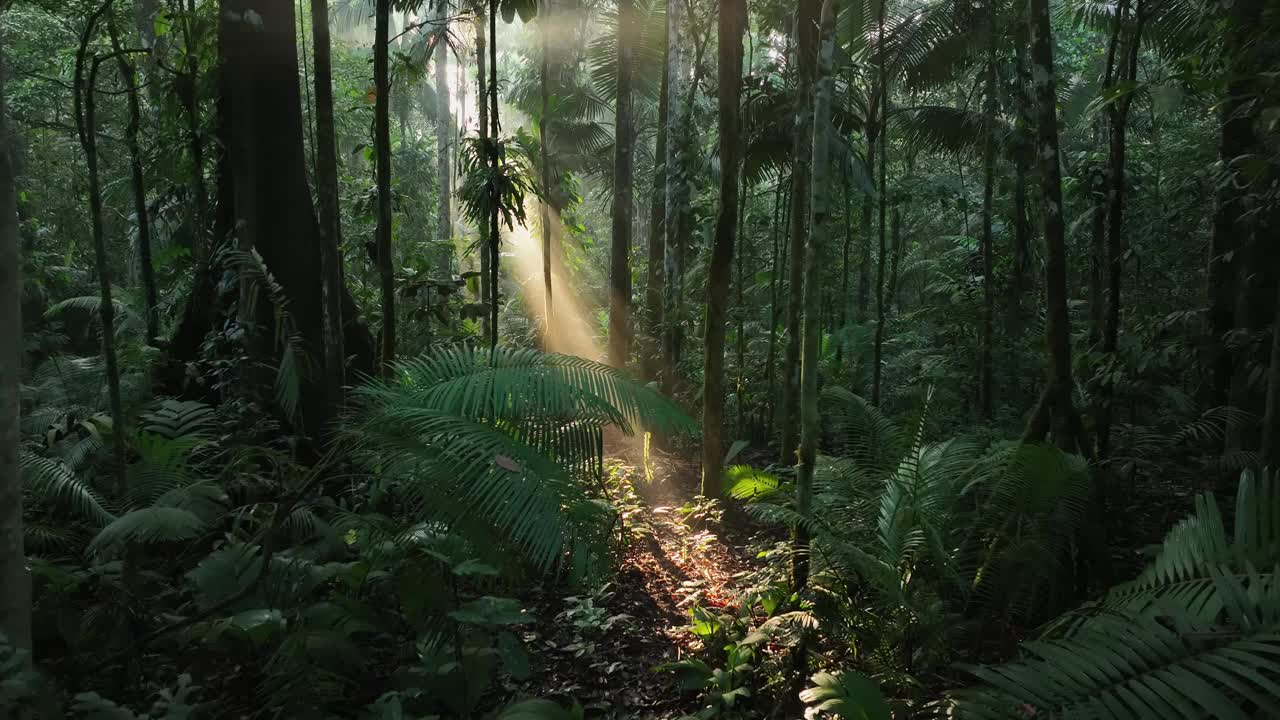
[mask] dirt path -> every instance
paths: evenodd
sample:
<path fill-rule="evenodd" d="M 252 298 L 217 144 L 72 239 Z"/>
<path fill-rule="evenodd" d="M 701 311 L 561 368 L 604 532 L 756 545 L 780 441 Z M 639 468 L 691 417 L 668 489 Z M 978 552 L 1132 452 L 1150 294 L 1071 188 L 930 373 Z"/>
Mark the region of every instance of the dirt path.
<path fill-rule="evenodd" d="M 524 601 L 540 618 L 524 637 L 532 655 L 530 679 L 507 688 L 514 693 L 583 704 L 587 717 L 605 720 L 671 720 L 697 710 L 697 699 L 682 696 L 670 674 L 653 672 L 656 665 L 681 658 L 691 652 L 694 638 L 685 628 L 689 623 L 689 608 L 696 604 L 718 608 L 731 600 L 735 575 L 751 569 L 751 562 L 719 536 L 719 522 L 697 516 L 686 520 L 680 510 L 698 494 L 699 466 L 681 456 L 654 451 L 649 459 L 653 482 L 647 482 L 639 452 L 623 452 L 607 461 L 609 469 L 631 480 L 639 498 L 625 520 L 631 537 L 616 577 L 602 596 L 588 598 L 586 592 L 571 600 L 542 590 L 529 592 Z"/>

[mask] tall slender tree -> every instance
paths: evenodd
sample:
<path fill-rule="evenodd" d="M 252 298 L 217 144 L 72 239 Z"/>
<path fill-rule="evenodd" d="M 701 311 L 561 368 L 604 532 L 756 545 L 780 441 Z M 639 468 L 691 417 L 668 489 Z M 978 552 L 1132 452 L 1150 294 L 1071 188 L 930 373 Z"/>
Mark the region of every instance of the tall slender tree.
<path fill-rule="evenodd" d="M 448 2 L 441 0 L 436 6 L 434 33 L 438 32 L 441 40 L 437 40 L 434 58 L 434 74 L 436 101 L 436 113 L 437 175 L 440 195 L 437 219 L 437 240 L 447 243 L 452 237 L 452 199 L 453 195 L 451 165 L 451 156 L 453 125 L 449 84 L 449 42 L 445 39 L 449 32 L 449 20 L 451 8 Z M 446 272 L 451 272 L 448 267 L 440 269 Z"/>
<path fill-rule="evenodd" d="M 821 48 L 817 68 L 813 118 L 810 229 L 805 264 L 805 310 L 803 324 L 803 351 L 801 389 L 802 420 L 796 483 L 796 511 L 804 516 L 811 510 L 818 444 L 821 427 L 819 411 L 818 382 L 822 336 L 819 308 L 821 301 L 821 277 L 825 264 L 826 249 L 837 231 L 832 216 L 832 201 L 835 176 L 832 147 L 835 130 L 832 121 L 836 40 L 835 25 L 839 0 L 824 0 L 821 15 Z M 809 536 L 802 524 L 794 528 L 791 586 L 793 590 L 803 589 L 807 584 L 809 572 Z"/>
<path fill-rule="evenodd" d="M 489 81 L 487 87 L 489 104 L 488 117 L 490 125 L 488 149 L 491 180 L 497 178 L 501 159 L 500 155 L 501 133 L 498 98 L 496 21 L 499 9 L 498 0 L 490 0 L 488 18 L 489 28 Z M 499 206 L 496 186 L 491 184 L 489 188 L 490 197 L 489 230 L 489 280 L 490 290 L 489 339 L 491 349 L 496 350 L 499 334 L 498 326 L 500 291 L 499 285 L 500 269 L 500 251 L 501 237 L 499 223 Z"/>
<path fill-rule="evenodd" d="M 1067 308 L 1067 266 L 1056 98 L 1056 80 L 1052 30 L 1048 0 L 1029 0 L 1029 25 L 1031 37 L 1032 78 L 1036 112 L 1037 146 L 1036 153 L 1040 166 L 1042 218 L 1046 255 L 1046 338 L 1049 354 L 1049 363 L 1046 392 L 1027 435 L 1033 438 L 1042 437 L 1051 424 L 1056 444 L 1070 452 L 1077 448 L 1076 424 L 1078 420 L 1073 404 L 1070 334 L 1070 320 Z"/>
<path fill-rule="evenodd" d="M 31 648 L 31 591 L 24 546 L 22 479 L 19 455 L 21 445 L 20 416 L 20 388 L 23 353 L 22 288 L 22 263 L 17 211 L 15 157 L 4 84 L 9 72 L 5 48 L 0 45 L 0 589 L 0 632 L 18 649 Z"/>
<path fill-rule="evenodd" d="M 645 354 L 646 366 L 645 377 L 650 381 L 660 379 L 663 373 L 661 348 L 665 318 L 664 307 L 665 285 L 666 221 L 666 185 L 673 168 L 668 165 L 668 121 L 671 105 L 671 46 L 672 24 L 679 22 L 679 18 L 668 8 L 665 13 L 666 29 L 663 39 L 663 64 L 659 100 L 657 129 L 654 154 L 656 169 L 651 190 L 647 273 L 645 291 L 645 312 L 649 347 Z"/>
<path fill-rule="evenodd" d="M 488 80 L 486 70 L 488 64 L 486 35 L 488 30 L 487 12 L 481 3 L 476 9 L 474 20 L 475 46 L 477 70 L 477 102 L 479 126 L 478 134 L 483 146 L 487 148 L 490 136 Z M 482 222 L 477 229 L 479 237 L 480 273 L 480 303 L 487 306 L 494 304 L 493 291 L 490 286 L 491 278 L 490 228 L 488 222 Z M 491 314 L 487 309 L 482 316 L 482 335 L 487 338 L 491 335 L 490 330 Z"/>
<path fill-rule="evenodd" d="M 119 72 L 124 81 L 129 120 L 126 126 L 125 138 L 130 160 L 130 176 L 133 199 L 139 261 L 144 297 L 144 325 L 147 343 L 154 344 L 159 333 L 158 293 L 152 254 L 151 234 L 147 203 L 147 194 L 139 136 L 141 125 L 141 104 L 135 65 L 122 50 L 114 19 L 110 19 L 108 26 Z"/>
<path fill-rule="evenodd" d="M 380 357 L 380 366 L 383 376 L 390 372 L 396 354 L 396 325 L 394 267 L 392 248 L 391 149 L 390 130 L 390 102 L 389 34 L 391 7 L 390 0 L 376 0 L 375 10 L 374 67 L 375 98 L 374 143 L 375 147 L 377 204 L 376 213 L 375 247 L 379 270 L 382 319 Z"/>
<path fill-rule="evenodd" d="M 549 206 L 552 190 L 551 186 L 550 131 L 550 100 L 551 96 L 550 77 L 549 39 L 552 20 L 551 8 L 552 0 L 544 0 L 539 19 L 540 59 L 540 106 L 539 121 L 541 182 L 544 197 L 540 203 L 540 224 L 542 244 L 542 269 L 544 289 L 544 334 L 550 335 L 552 320 L 552 238 Z"/>
<path fill-rule="evenodd" d="M 873 344 L 871 404 L 878 407 L 881 401 L 882 357 L 886 317 L 884 290 L 884 280 L 886 260 L 886 216 L 888 201 L 887 166 L 887 143 L 888 127 L 887 122 L 879 122 L 876 127 L 878 143 L 878 175 L 876 199 L 879 223 L 878 228 L 879 252 L 877 262 L 877 278 L 876 283 L 877 317 Z M 886 33 L 885 29 L 888 0 L 879 0 L 877 16 L 877 40 L 876 44 L 877 66 L 877 106 L 880 119 L 888 118 L 888 86 Z"/>
<path fill-rule="evenodd" d="M 683 41 L 685 36 L 679 19 L 684 3 L 680 0 L 667 0 L 668 27 L 666 76 L 668 81 L 667 96 L 681 101 L 675 102 L 668 101 L 667 112 L 663 119 L 666 126 L 666 144 L 664 160 L 664 221 L 662 362 L 661 367 L 663 389 L 669 394 L 674 392 L 679 348 L 679 294 L 682 279 L 681 238 L 684 196 L 687 185 L 684 150 L 686 143 L 684 135 L 684 101 L 687 66 L 687 52 Z"/>
<path fill-rule="evenodd" d="M 790 221 L 789 228 L 789 259 L 786 344 L 783 361 L 783 407 L 781 421 L 781 459 L 785 464 L 795 459 L 799 429 L 799 414 L 801 327 L 803 312 L 804 260 L 807 232 L 812 133 L 811 128 L 813 105 L 812 85 L 816 66 L 818 45 L 817 26 L 821 0 L 799 0 L 796 6 L 794 47 L 796 58 L 797 86 L 795 98 L 795 123 L 793 132 Z"/>
<path fill-rule="evenodd" d="M 996 78 L 996 17 L 992 11 L 987 20 L 987 49 L 984 69 L 983 158 L 983 193 L 981 246 L 983 273 L 983 302 L 981 320 L 981 338 L 978 367 L 979 411 L 981 419 L 990 420 L 993 412 L 993 350 L 995 298 L 993 226 L 995 171 L 995 125 L 998 108 Z M 895 226 L 898 215 L 895 207 Z"/>
<path fill-rule="evenodd" d="M 635 13 L 634 0 L 618 0 L 616 91 L 613 182 L 612 239 L 609 270 L 610 298 L 608 358 L 611 365 L 621 368 L 625 366 L 630 345 L 631 331 L 631 275 L 629 259 L 631 246 L 633 207 L 633 165 L 634 137 L 632 113 L 632 79 L 634 63 L 634 37 Z"/>
<path fill-rule="evenodd" d="M 702 495 L 714 498 L 720 496 L 723 470 L 723 429 L 725 324 L 727 320 L 730 287 L 735 249 L 739 198 L 738 169 L 740 154 L 740 102 L 742 79 L 742 35 L 746 27 L 746 0 L 720 0 L 717 27 L 718 44 L 718 84 L 720 176 L 720 192 L 714 238 L 708 274 L 704 328 L 704 374 L 702 424 L 703 432 Z"/>
<path fill-rule="evenodd" d="M 316 180 L 321 266 L 323 360 L 326 392 L 332 404 L 340 407 L 344 402 L 345 366 L 346 362 L 342 300 L 345 285 L 340 248 L 341 238 L 332 67 L 328 0 L 311 0 L 316 114 Z"/>

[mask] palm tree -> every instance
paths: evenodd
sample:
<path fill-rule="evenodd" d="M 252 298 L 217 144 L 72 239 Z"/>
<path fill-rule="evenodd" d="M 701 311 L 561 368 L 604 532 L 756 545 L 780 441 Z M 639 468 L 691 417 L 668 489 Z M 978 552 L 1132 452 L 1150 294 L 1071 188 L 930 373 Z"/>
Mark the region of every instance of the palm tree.
<path fill-rule="evenodd" d="M 702 423 L 704 432 L 702 494 L 714 498 L 720 496 L 723 470 L 723 428 L 725 324 L 727 319 L 732 266 L 735 250 L 739 198 L 738 169 L 740 154 L 740 101 L 742 78 L 742 35 L 746 25 L 746 0 L 720 0 L 717 26 L 718 50 L 719 149 L 721 164 L 718 212 L 709 270 L 704 328 L 704 374 Z"/>

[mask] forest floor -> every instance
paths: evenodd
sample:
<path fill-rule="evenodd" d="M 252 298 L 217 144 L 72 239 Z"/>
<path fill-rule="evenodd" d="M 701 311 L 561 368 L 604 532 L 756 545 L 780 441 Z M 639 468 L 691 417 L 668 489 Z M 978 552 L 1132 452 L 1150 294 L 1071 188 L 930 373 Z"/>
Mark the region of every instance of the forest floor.
<path fill-rule="evenodd" d="M 655 666 L 683 658 L 699 649 L 697 638 L 688 631 L 691 606 L 721 607 L 730 602 L 743 574 L 755 568 L 754 553 L 748 550 L 752 543 L 738 523 L 724 524 L 697 511 L 686 517 L 700 486 L 700 465 L 678 454 L 652 450 L 649 455 L 650 479 L 646 477 L 642 450 L 625 447 L 613 451 L 605 466 L 639 495 L 624 502 L 624 532 L 630 535 L 615 579 L 597 596 L 551 587 L 531 589 L 521 598 L 537 619 L 524 636 L 531 656 L 531 674 L 524 682 L 511 682 L 506 689 L 514 696 L 535 696 L 584 706 L 586 717 L 607 720 L 671 720 L 697 711 L 697 698 L 680 692 L 671 673 L 655 672 Z M 586 601 L 593 610 L 578 610 Z"/>

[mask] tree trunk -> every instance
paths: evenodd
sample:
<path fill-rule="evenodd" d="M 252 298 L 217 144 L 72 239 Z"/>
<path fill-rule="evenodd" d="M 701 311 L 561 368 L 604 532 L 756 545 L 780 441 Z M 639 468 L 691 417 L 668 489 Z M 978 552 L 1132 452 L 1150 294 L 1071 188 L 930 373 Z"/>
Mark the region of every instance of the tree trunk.
<path fill-rule="evenodd" d="M 490 0 L 489 15 L 489 82 L 487 88 L 489 94 L 490 152 L 490 165 L 491 177 L 497 177 L 500 159 L 497 149 L 501 140 L 498 98 L 496 20 L 498 12 L 498 0 Z M 500 273 L 500 252 L 501 236 L 499 224 L 499 207 L 496 188 L 491 187 L 490 192 L 489 263 L 491 300 L 490 313 L 490 348 L 496 350 L 499 336 L 499 301 L 501 296 L 499 283 Z"/>
<path fill-rule="evenodd" d="M 1056 443 L 1069 453 L 1076 448 L 1075 415 L 1072 399 L 1073 384 L 1071 370 L 1070 321 L 1067 308 L 1067 269 L 1056 102 L 1056 82 L 1053 53 L 1053 42 L 1048 0 L 1030 0 L 1030 28 L 1032 39 L 1033 84 L 1036 103 L 1038 146 L 1036 155 L 1040 160 L 1043 228 L 1046 253 L 1046 338 L 1050 361 L 1047 382 L 1050 393 L 1047 404 L 1052 417 L 1052 427 Z"/>
<path fill-rule="evenodd" d="M 740 96 L 742 80 L 742 35 L 746 25 L 746 0 L 720 0 L 718 19 L 718 84 L 720 176 L 720 193 L 714 240 L 708 273 L 704 327 L 703 451 L 702 495 L 717 499 L 721 494 L 723 467 L 724 344 L 732 266 L 735 250 L 738 203 L 738 168 L 740 153 Z"/>
<path fill-rule="evenodd" d="M 645 376 L 648 381 L 660 380 L 668 370 L 663 367 L 662 339 L 664 335 L 665 314 L 664 309 L 665 288 L 666 220 L 667 216 L 666 187 L 673 168 L 668 163 L 668 120 L 671 109 L 671 68 L 672 50 L 671 45 L 672 25 L 680 22 L 669 10 L 666 14 L 667 32 L 663 39 L 663 67 L 660 91 L 655 149 L 655 170 L 651 195 L 646 292 L 645 298 L 648 342 L 645 358 L 647 365 Z"/>
<path fill-rule="evenodd" d="M 870 307 L 872 251 L 871 239 L 872 233 L 872 209 L 875 201 L 873 195 L 866 195 L 861 204 L 860 244 L 858 294 L 855 318 L 859 325 L 867 321 Z M 867 167 L 872 174 L 876 171 L 878 134 L 875 116 L 868 117 L 865 129 L 867 146 L 866 151 Z"/>
<path fill-rule="evenodd" d="M 345 366 L 346 358 L 343 328 L 342 296 L 345 288 L 342 261 L 340 250 L 341 233 L 336 152 L 337 146 L 332 79 L 331 41 L 329 25 L 328 0 L 311 0 L 312 29 L 315 72 L 316 130 L 316 177 L 320 248 L 323 355 L 326 393 L 335 407 L 342 407 L 345 401 Z"/>
<path fill-rule="evenodd" d="M 112 424 L 112 438 L 114 491 L 123 498 L 128 489 L 125 426 L 114 332 L 115 328 L 110 269 L 105 233 L 105 221 L 97 154 L 96 93 L 97 75 L 102 57 L 89 58 L 89 46 L 98 21 L 109 8 L 112 0 L 108 0 L 89 18 L 82 36 L 75 69 L 76 91 L 74 108 L 80 142 L 87 163 L 89 207 L 100 296 L 99 320 L 101 325 L 102 345 Z M 86 61 L 90 66 L 86 79 L 84 71 Z"/>
<path fill-rule="evenodd" d="M 256 250 L 288 299 L 288 308 L 307 354 L 314 358 L 325 358 L 323 281 L 320 232 L 306 179 L 300 92 L 297 69 L 296 25 L 292 3 L 255 4 L 250 0 L 221 0 L 219 42 L 222 84 L 220 106 L 225 163 L 220 180 L 220 210 L 227 233 L 235 232 L 241 245 Z M 338 411 L 315 377 L 309 374 L 303 377 L 301 431 L 319 433 Z M 355 359 L 354 369 L 371 372 L 375 349 L 365 326 L 349 322 L 343 328 L 344 353 Z M 354 319 L 358 313 L 345 287 L 340 288 L 341 317 Z M 209 327 L 200 328 L 201 318 L 187 318 L 194 323 L 180 332 L 187 337 L 202 337 Z M 257 21 L 249 22 L 241 18 L 257 13 Z"/>
<path fill-rule="evenodd" d="M 996 63 L 994 16 L 989 21 L 988 55 L 985 71 L 985 95 L 983 165 L 984 178 L 983 199 L 982 257 L 983 267 L 983 301 L 978 381 L 979 387 L 979 412 L 982 420 L 990 420 L 993 414 L 993 370 L 994 300 L 993 215 L 995 159 L 995 123 L 997 110 Z"/>
<path fill-rule="evenodd" d="M 631 276 L 629 261 L 631 245 L 633 206 L 633 156 L 634 134 L 632 124 L 632 86 L 634 17 L 635 13 L 634 0 L 618 0 L 617 63 L 613 182 L 612 233 L 609 282 L 610 288 L 608 360 L 611 366 L 625 368 L 630 346 Z"/>
<path fill-rule="evenodd" d="M 20 419 L 20 389 L 23 354 L 22 291 L 22 258 L 17 215 L 15 149 L 9 121 L 4 84 L 8 71 L 5 49 L 0 45 L 0 588 L 0 632 L 18 649 L 31 649 L 31 612 L 30 579 L 25 556 L 21 472 L 18 458 L 21 445 Z"/>
<path fill-rule="evenodd" d="M 1131 105 L 1132 94 L 1126 94 L 1113 102 L 1109 110 L 1109 159 L 1106 252 L 1107 270 L 1106 301 L 1102 332 L 1102 352 L 1112 357 L 1117 352 L 1121 310 L 1121 292 L 1126 241 L 1124 235 L 1124 208 L 1126 173 L 1126 144 L 1127 122 Z M 1114 392 L 1113 382 L 1106 382 L 1102 385 L 1096 419 L 1098 452 L 1101 458 L 1109 457 L 1110 447 L 1112 407 Z M 1136 26 L 1126 41 L 1126 55 L 1120 78 L 1127 83 L 1136 82 L 1138 55 L 1144 18 L 1142 0 L 1138 0 L 1136 8 Z M 1122 0 L 1120 13 L 1128 6 L 1127 0 Z"/>
<path fill-rule="evenodd" d="M 776 357 L 776 342 L 777 328 L 780 317 L 779 296 L 779 286 L 782 273 L 781 262 L 785 261 L 785 256 L 780 248 L 786 246 L 785 228 L 788 221 L 784 214 L 780 221 L 779 216 L 788 203 L 784 187 L 789 184 L 780 177 L 775 192 L 775 204 L 773 216 L 772 235 L 773 244 L 770 267 L 770 307 L 768 343 L 765 374 L 767 385 L 766 397 L 768 402 L 765 434 L 769 442 L 773 441 Z"/>
<path fill-rule="evenodd" d="M 834 329 L 837 333 L 846 326 L 848 315 L 848 310 L 851 303 L 850 288 L 851 269 L 850 264 L 850 253 L 854 236 L 852 219 L 853 213 L 853 199 L 852 181 L 847 165 L 842 172 L 844 203 L 844 225 L 845 229 L 844 240 L 841 256 L 841 284 L 837 315 Z M 836 342 L 836 365 L 843 367 L 844 349 L 845 342 L 841 339 Z"/>
<path fill-rule="evenodd" d="M 887 122 L 881 122 L 877 128 L 879 143 L 879 177 L 877 191 L 879 252 L 877 286 L 877 321 L 873 344 L 872 379 L 872 405 L 879 408 L 881 398 L 882 354 L 886 313 L 884 291 L 884 281 L 886 242 L 886 214 L 888 199 L 887 170 L 887 148 L 888 127 Z M 878 31 L 877 52 L 879 95 L 879 117 L 883 120 L 887 118 L 888 98 L 885 38 L 885 21 L 888 0 L 881 0 L 877 22 Z"/>
<path fill-rule="evenodd" d="M 187 62 L 185 72 L 177 78 L 177 87 L 180 102 L 185 110 L 192 165 L 192 191 L 195 199 L 194 218 L 192 225 L 192 255 L 198 271 L 203 271 L 212 257 L 216 244 L 221 242 L 221 237 L 210 238 L 206 228 L 209 221 L 208 212 L 209 207 L 207 190 L 204 180 L 204 148 L 199 105 L 199 61 L 200 53 L 196 31 L 197 23 L 196 19 L 195 0 L 189 0 L 182 24 Z"/>
<path fill-rule="evenodd" d="M 838 0 L 825 0 L 821 14 L 822 45 L 818 63 L 813 120 L 812 151 L 812 172 L 809 235 L 805 264 L 806 283 L 804 296 L 803 347 L 801 398 L 802 421 L 796 480 L 796 512 L 806 516 L 811 510 L 818 441 L 821 430 L 819 410 L 818 381 L 822 336 L 819 309 L 825 249 L 835 232 L 831 214 L 833 177 L 831 139 L 835 131 L 831 121 L 834 91 L 835 19 L 838 12 Z M 809 537 L 805 529 L 798 525 L 794 530 L 791 577 L 792 591 L 799 591 L 806 586 L 809 573 Z"/>
<path fill-rule="evenodd" d="M 436 119 L 437 173 L 440 196 L 437 218 L 437 236 L 439 241 L 447 243 L 453 237 L 451 206 L 453 196 L 450 152 L 453 132 L 453 124 L 448 76 L 449 58 L 449 44 L 439 40 L 436 45 L 434 76 L 437 108 Z M 439 2 L 435 20 L 440 25 L 434 30 L 448 34 L 449 6 L 444 2 Z M 447 267 L 441 270 L 449 272 Z"/>
<path fill-rule="evenodd" d="M 1030 128 L 1027 92 L 1030 82 L 1025 59 L 1028 31 L 1026 23 L 1015 23 L 1014 53 L 1015 87 L 1014 99 L 1015 107 L 1015 126 L 1014 130 L 1015 156 L 1014 160 L 1015 168 L 1013 195 L 1013 282 L 1010 290 L 1014 294 L 1009 306 L 1015 315 L 1019 315 L 1023 296 L 1030 287 L 1031 231 L 1027 209 L 1027 178 L 1030 169 L 1029 162 L 1034 152 L 1029 138 Z M 1015 318 L 1015 329 L 1020 330 L 1022 320 Z"/>
<path fill-rule="evenodd" d="M 396 354 L 396 318 L 395 309 L 394 266 L 392 250 L 392 223 L 391 172 L 389 44 L 390 0 L 376 0 L 375 16 L 374 60 L 375 106 L 374 139 L 376 162 L 376 185 L 377 193 L 375 245 L 379 269 L 382 318 L 380 357 L 380 371 L 385 378 L 390 372 Z"/>
<path fill-rule="evenodd" d="M 551 0 L 545 0 L 538 19 L 540 42 L 540 107 L 539 122 L 541 181 L 544 197 L 539 204 L 542 253 L 542 269 L 544 289 L 544 345 L 552 330 L 552 239 L 549 203 L 552 196 L 550 152 L 550 77 L 548 37 L 551 20 Z"/>
<path fill-rule="evenodd" d="M 490 137 L 487 83 L 487 18 L 483 8 L 478 7 L 474 22 L 474 29 L 476 38 L 477 84 L 477 95 L 479 127 L 478 134 L 483 146 L 487 147 L 486 140 Z M 490 267 L 491 257 L 490 248 L 491 240 L 489 223 L 485 221 L 480 223 L 477 229 L 479 235 L 480 273 L 480 303 L 488 307 L 495 304 L 493 298 Z M 490 336 L 491 313 L 487 308 L 482 317 L 482 336 L 487 340 Z"/>
<path fill-rule="evenodd" d="M 113 20 L 109 25 L 113 52 L 117 54 L 117 65 L 124 82 L 129 117 L 125 137 L 130 159 L 130 176 L 136 222 L 139 259 L 144 295 L 144 313 L 146 340 L 149 345 L 155 345 L 159 332 L 158 293 L 152 256 L 151 237 L 142 160 L 138 139 L 141 123 L 141 109 L 135 68 L 123 52 Z"/>
<path fill-rule="evenodd" d="M 784 464 L 792 461 L 796 456 L 800 420 L 799 413 L 801 333 L 803 313 L 804 257 L 807 240 L 807 229 L 812 138 L 813 84 L 819 40 L 817 24 L 821 0 L 797 0 L 795 42 L 797 65 L 796 113 L 793 137 L 791 203 L 787 317 L 787 332 L 783 363 L 783 396 L 781 460 Z"/>
<path fill-rule="evenodd" d="M 668 80 L 667 97 L 681 98 L 682 102 L 669 102 L 664 120 L 667 128 L 665 155 L 664 199 L 663 320 L 662 384 L 665 392 L 672 395 L 676 386 L 679 346 L 679 293 L 683 270 L 679 251 L 684 192 L 687 182 L 684 154 L 683 122 L 685 113 L 683 101 L 686 75 L 686 50 L 684 46 L 679 16 L 684 3 L 679 0 L 668 0 L 668 50 L 666 74 Z"/>

